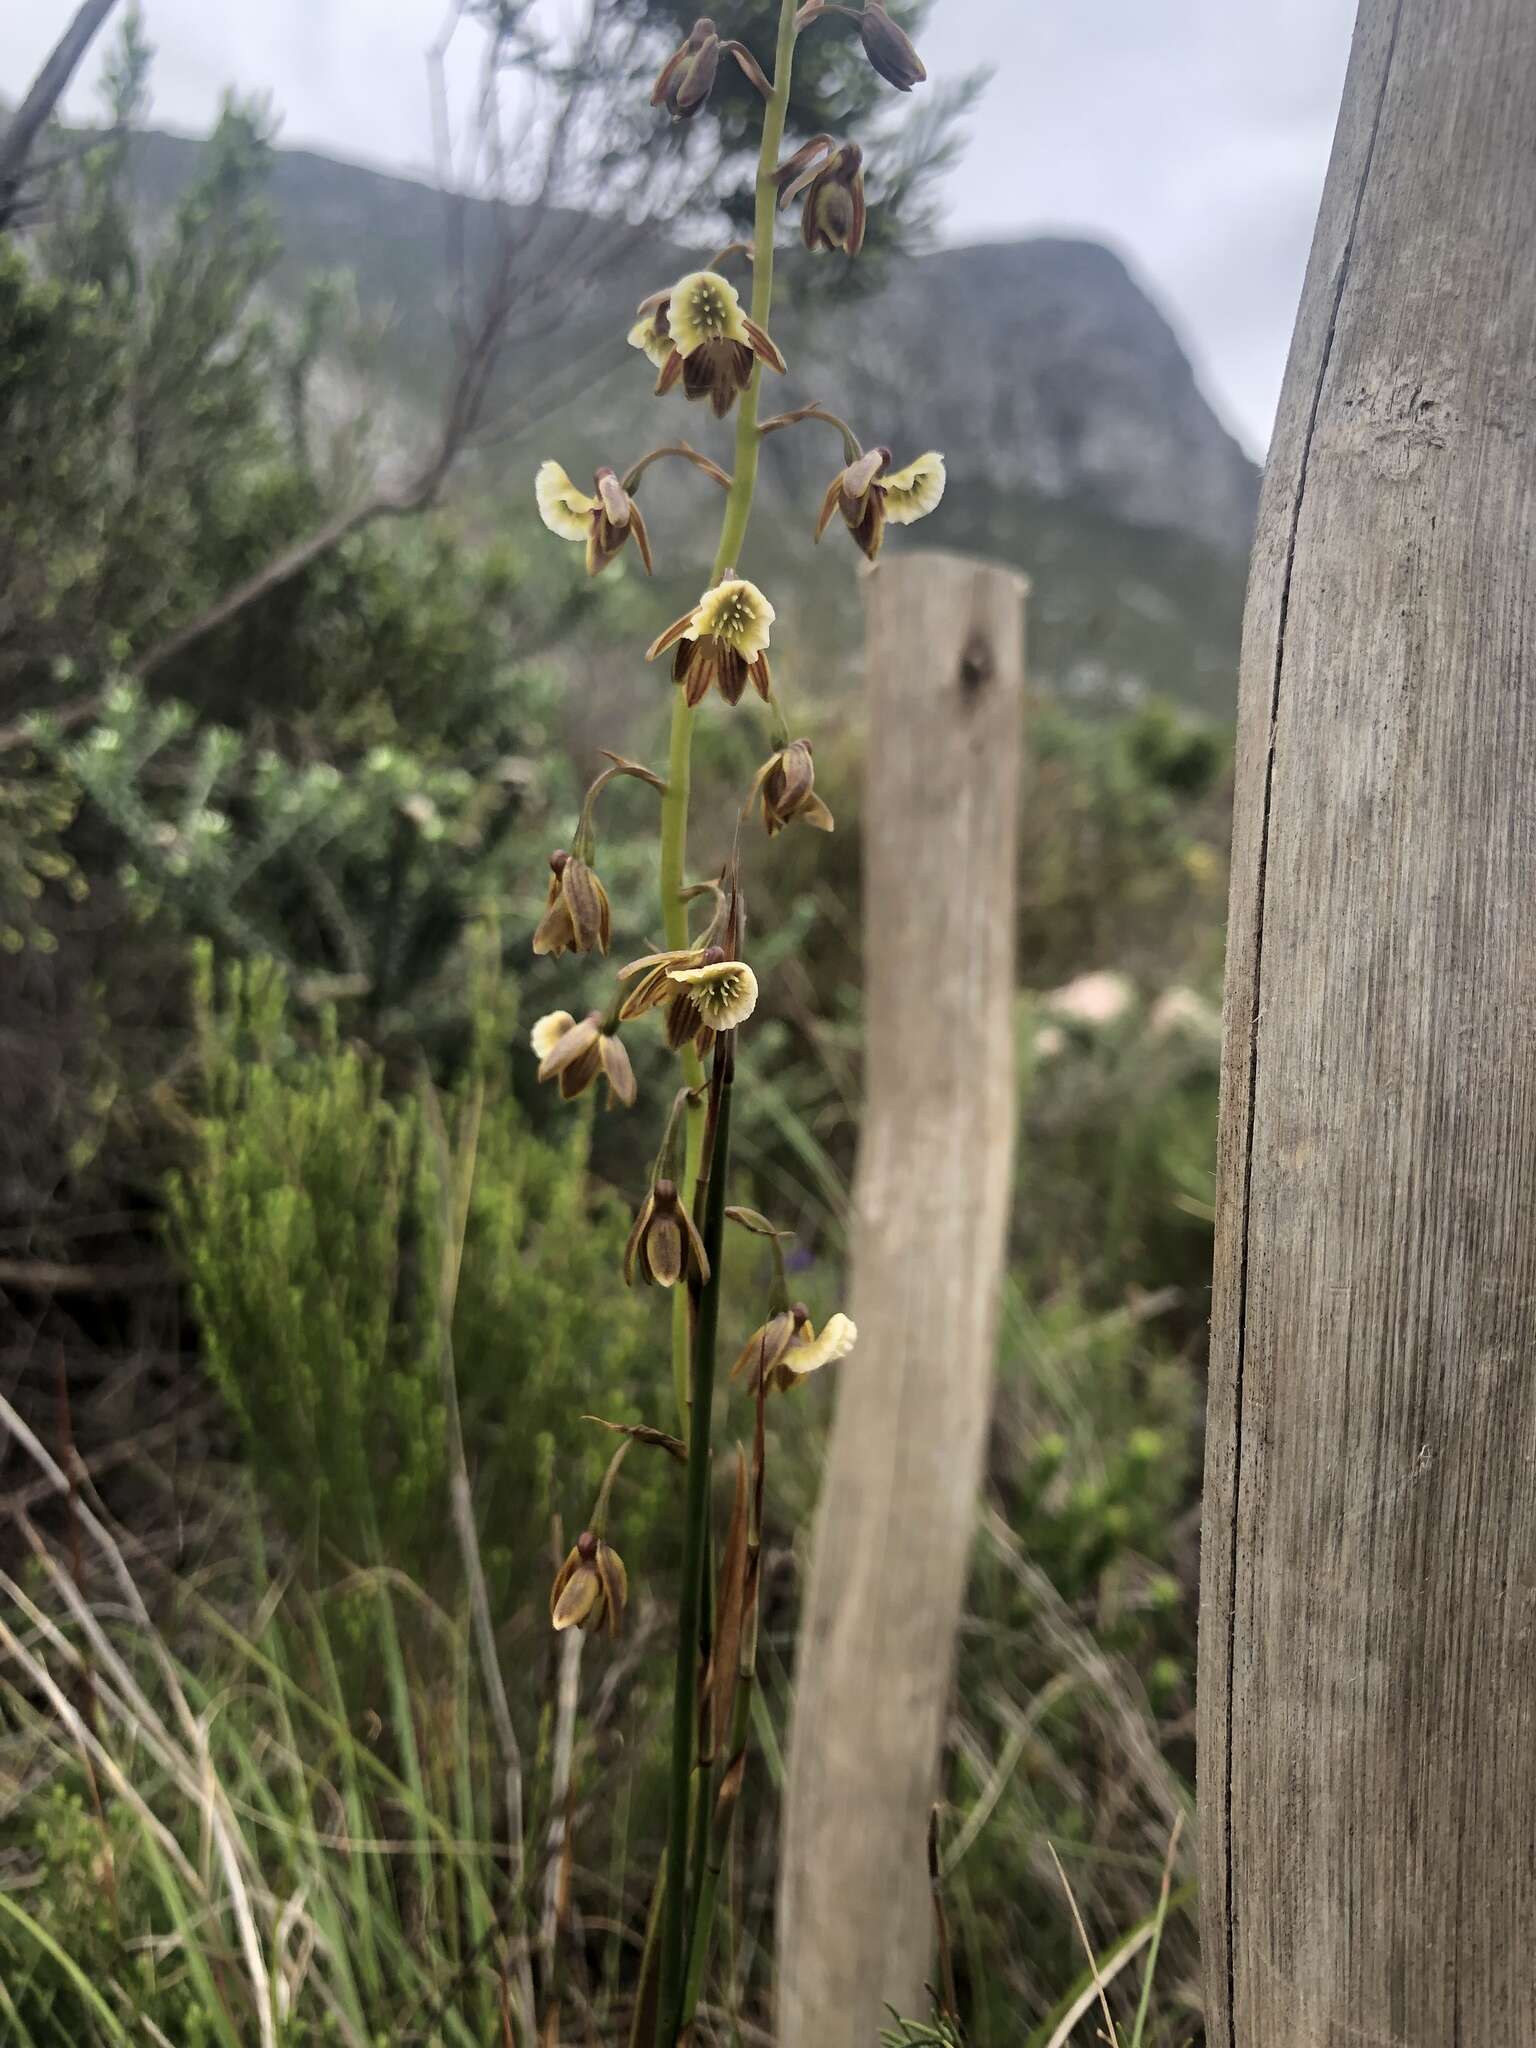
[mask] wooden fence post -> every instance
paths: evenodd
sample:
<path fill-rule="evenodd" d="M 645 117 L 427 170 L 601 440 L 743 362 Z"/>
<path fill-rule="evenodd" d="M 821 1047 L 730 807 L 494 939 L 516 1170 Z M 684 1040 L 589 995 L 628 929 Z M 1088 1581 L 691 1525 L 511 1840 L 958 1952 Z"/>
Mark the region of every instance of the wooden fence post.
<path fill-rule="evenodd" d="M 1478 2048 L 1536 2040 L 1536 672 L 1536 9 L 1531 0 L 1365 0 L 1265 486 L 1243 654 L 1208 1450 L 1199 1709 L 1207 2037 L 1213 2048 Z"/>
<path fill-rule="evenodd" d="M 868 582 L 867 755 L 864 825 L 866 1096 L 854 1201 L 851 1304 L 861 1338 L 840 1379 L 801 1638 L 785 1827 L 778 1948 L 780 2048 L 876 2048 L 886 2000 L 912 2014 L 925 2009 L 931 1933 L 924 1844 L 949 1693 L 988 1422 L 1014 1135 L 1014 956 L 1016 815 L 1021 754 L 1023 579 L 1008 570 L 943 553 L 894 555 Z"/>

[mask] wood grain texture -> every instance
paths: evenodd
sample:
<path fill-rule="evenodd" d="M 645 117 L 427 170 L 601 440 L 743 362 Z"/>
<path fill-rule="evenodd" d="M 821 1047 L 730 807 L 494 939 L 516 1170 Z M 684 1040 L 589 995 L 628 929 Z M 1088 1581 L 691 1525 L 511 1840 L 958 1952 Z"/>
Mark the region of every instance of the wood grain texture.
<path fill-rule="evenodd" d="M 869 580 L 867 785 L 864 799 L 866 1092 L 854 1202 L 851 1306 L 861 1338 L 840 1376 L 799 1653 L 780 1891 L 778 2036 L 784 2048 L 874 2048 L 888 2001 L 909 2014 L 925 2012 L 931 1936 L 924 1842 L 947 1708 L 988 1423 L 1013 1150 L 1015 857 L 1023 692 L 1023 579 L 997 567 L 938 553 L 894 558 Z"/>
<path fill-rule="evenodd" d="M 1362 0 L 1345 99 L 1264 489 L 1243 649 L 1207 1463 L 1200 1680 L 1200 1782 L 1208 2034 L 1212 2048 L 1485 2048 L 1536 2041 L 1536 929 L 1536 6 L 1529 0 Z"/>

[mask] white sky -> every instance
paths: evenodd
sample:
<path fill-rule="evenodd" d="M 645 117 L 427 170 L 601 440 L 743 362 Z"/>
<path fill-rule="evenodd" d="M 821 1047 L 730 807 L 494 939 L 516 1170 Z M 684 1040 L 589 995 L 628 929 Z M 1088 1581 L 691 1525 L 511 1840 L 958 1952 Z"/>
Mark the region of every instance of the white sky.
<path fill-rule="evenodd" d="M 960 241 L 1051 231 L 1105 239 L 1127 258 L 1182 333 L 1210 398 L 1255 454 L 1267 441 L 1333 130 L 1355 0 L 940 0 L 921 48 L 935 79 L 986 63 L 994 69 L 966 157 L 947 187 L 946 239 Z M 444 0 L 143 0 L 148 35 L 156 47 L 153 120 L 184 131 L 207 127 L 224 85 L 269 92 L 283 119 L 283 140 L 370 162 L 418 169 L 430 159 L 423 52 L 440 24 Z M 75 10 L 76 0 L 0 0 L 0 95 L 15 98 Z M 91 64 L 70 106 L 77 115 L 92 110 Z M 729 20 L 729 0 L 717 0 L 716 18 Z"/>

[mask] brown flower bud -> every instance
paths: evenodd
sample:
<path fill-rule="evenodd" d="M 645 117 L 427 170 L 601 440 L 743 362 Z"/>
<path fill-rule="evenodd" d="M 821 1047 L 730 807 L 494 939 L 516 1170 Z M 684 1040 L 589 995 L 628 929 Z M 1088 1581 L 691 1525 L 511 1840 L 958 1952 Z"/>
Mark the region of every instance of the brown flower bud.
<path fill-rule="evenodd" d="M 620 1634 L 628 1597 L 627 1571 L 617 1552 L 601 1538 L 585 1530 L 555 1576 L 550 1595 L 551 1619 L 556 1632 L 575 1626 L 595 1633 L 604 1630 L 613 1638 Z"/>
<path fill-rule="evenodd" d="M 927 78 L 926 70 L 909 37 L 891 18 L 881 0 L 866 0 L 859 18 L 860 32 L 866 54 L 875 70 L 898 90 L 905 92 Z"/>
<path fill-rule="evenodd" d="M 759 771 L 751 794 L 760 797 L 764 825 L 770 839 L 797 818 L 816 829 L 830 832 L 835 828 L 832 814 L 814 791 L 814 765 L 811 744 L 807 739 L 795 740 L 772 756 Z"/>
<path fill-rule="evenodd" d="M 592 517 L 588 534 L 586 562 L 589 575 L 598 575 L 617 557 L 632 534 L 648 575 L 653 572 L 653 561 L 648 532 L 638 504 L 619 482 L 612 468 L 602 467 L 595 472 L 594 483 L 598 509 Z"/>
<path fill-rule="evenodd" d="M 861 148 L 852 142 L 835 150 L 827 162 L 803 185 L 802 237 L 808 251 L 839 250 L 855 258 L 862 248 L 867 224 Z"/>
<path fill-rule="evenodd" d="M 708 1280 L 710 1268 L 704 1246 L 674 1182 L 663 1178 L 654 1183 L 640 1208 L 624 1253 L 624 1278 L 632 1286 L 637 1270 L 643 1283 L 671 1287 L 686 1277 L 702 1285 Z"/>
<path fill-rule="evenodd" d="M 533 1048 L 540 1058 L 539 1081 L 558 1080 L 562 1099 L 575 1099 L 602 1074 L 609 1086 L 608 1107 L 618 1103 L 633 1107 L 638 1092 L 630 1058 L 615 1030 L 606 1026 L 601 1012 L 593 1011 L 577 1022 L 564 1012 L 555 1012 L 537 1022 L 532 1037 Z"/>
<path fill-rule="evenodd" d="M 652 106 L 666 106 L 674 121 L 693 119 L 708 101 L 715 82 L 721 48 L 721 43 L 713 21 L 701 16 L 684 42 L 667 61 L 657 79 L 651 95 Z"/>
<path fill-rule="evenodd" d="M 568 950 L 608 952 L 611 934 L 611 910 L 604 887 L 587 863 L 558 849 L 550 857 L 551 878 L 546 909 L 532 940 L 535 955 L 560 955 Z"/>

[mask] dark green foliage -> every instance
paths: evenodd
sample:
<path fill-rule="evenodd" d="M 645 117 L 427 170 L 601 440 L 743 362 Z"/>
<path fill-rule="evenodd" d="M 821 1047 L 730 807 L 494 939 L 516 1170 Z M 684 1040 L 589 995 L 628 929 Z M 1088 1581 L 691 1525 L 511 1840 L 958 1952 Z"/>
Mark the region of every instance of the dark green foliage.
<path fill-rule="evenodd" d="M 1118 720 L 1083 718 L 1051 702 L 1040 703 L 1032 730 L 1032 793 L 1022 821 L 1019 949 L 1022 978 L 1029 987 L 1049 988 L 1087 969 L 1113 967 L 1155 986 L 1186 977 L 1205 984 L 1220 966 L 1219 929 L 1225 903 L 1225 863 L 1230 814 L 1230 737 L 1222 728 L 1182 716 L 1156 699 Z"/>
<path fill-rule="evenodd" d="M 156 673 L 143 695 L 121 677 L 208 605 L 333 514 L 352 486 L 349 432 L 337 429 L 320 452 L 310 377 L 342 289 L 317 289 L 291 346 L 270 328 L 255 299 L 276 252 L 262 193 L 272 157 L 261 120 L 231 105 L 160 235 L 143 243 L 133 215 L 133 140 L 114 140 L 89 153 L 36 264 L 0 248 L 0 425 L 13 456 L 0 480 L 0 672 L 6 708 L 44 714 L 37 751 L 0 753 L 0 874 L 7 876 L 7 930 L 47 935 L 47 917 L 18 910 L 74 856 L 85 879 L 123 878 L 132 907 L 167 927 L 282 960 L 296 977 L 357 988 L 375 1038 L 464 1036 L 457 953 L 466 918 L 538 859 L 519 825 L 568 793 L 562 765 L 546 762 L 554 693 L 537 651 L 602 602 L 561 559 L 541 559 L 538 585 L 512 546 L 470 547 L 441 521 L 360 531 Z M 132 120 L 142 65 L 123 62 L 115 113 Z M 65 809 L 82 789 L 87 802 L 66 848 L 55 843 Z"/>
<path fill-rule="evenodd" d="M 271 146 L 257 116 L 230 104 L 209 144 L 202 174 L 184 196 L 156 253 L 141 257 L 130 226 L 127 142 L 110 143 L 85 157 L 78 194 L 43 247 L 44 277 L 34 283 L 13 252 L 2 259 L 12 315 L 29 340 L 19 376 L 0 393 L 0 423 L 35 453 L 0 484 L 0 535 L 14 538 L 3 573 L 13 624 L 4 656 L 34 704 L 79 687 L 94 671 L 144 649 L 228 587 L 233 539 L 248 501 L 270 495 L 266 472 L 282 453 L 265 401 L 274 366 L 274 340 L 251 300 L 274 259 L 275 246 L 260 194 Z"/>
<path fill-rule="evenodd" d="M 1126 1010 L 1104 1026 L 1052 1020 L 1049 1011 L 1027 1004 L 1021 1010 L 1025 1058 L 1033 1058 L 1037 1075 L 1024 1109 L 1013 1243 L 1019 1271 L 1037 1291 L 1081 1290 L 1095 1306 L 1116 1306 L 1131 1294 L 1173 1288 L 1181 1327 L 1197 1333 L 1207 1323 L 1219 1068 L 1219 1018 L 1214 1006 L 1184 989 L 1148 1006 L 1125 984 Z"/>
<path fill-rule="evenodd" d="M 446 1331 L 441 1289 L 449 1162 L 421 1089 L 389 1087 L 379 1058 L 341 1040 L 327 1015 L 314 1042 L 302 1043 L 279 976 L 271 966 L 232 967 L 216 992 L 205 952 L 195 991 L 201 1070 L 195 1155 L 170 1190 L 171 1227 L 189 1280 L 203 1358 L 230 1405 L 264 1494 L 313 1560 L 384 1560 L 432 1588 L 458 1583 L 458 1557 L 443 1541 L 447 1500 L 439 1353 Z M 499 1612 L 537 1592 L 551 1506 L 584 1515 L 613 1445 L 601 1432 L 568 1428 L 572 1407 L 622 1421 L 665 1419 L 665 1357 L 648 1308 L 616 1284 L 628 1218 L 587 1180 L 587 1124 L 581 1119 L 553 1146 L 531 1135 L 512 1100 L 491 1096 L 482 1119 L 450 1333 L 465 1433 Z M 640 1465 L 619 1513 L 650 1498 Z M 572 1462 L 553 1473 L 555 1433 Z"/>
<path fill-rule="evenodd" d="M 281 981 L 271 967 L 233 968 L 217 1005 L 205 956 L 195 997 L 207 1114 L 200 1118 L 195 1162 L 171 1185 L 170 1220 L 188 1276 L 204 1361 L 240 1424 L 248 1455 L 265 1490 L 297 1540 L 353 1560 L 373 1558 L 384 1530 L 398 1560 L 420 1560 L 423 1526 L 443 1508 L 442 1418 L 433 1368 L 438 1230 L 435 1190 L 423 1160 L 420 1121 L 413 1104 L 386 1101 L 377 1059 L 340 1044 L 330 1019 L 312 1055 L 293 1045 Z"/>

